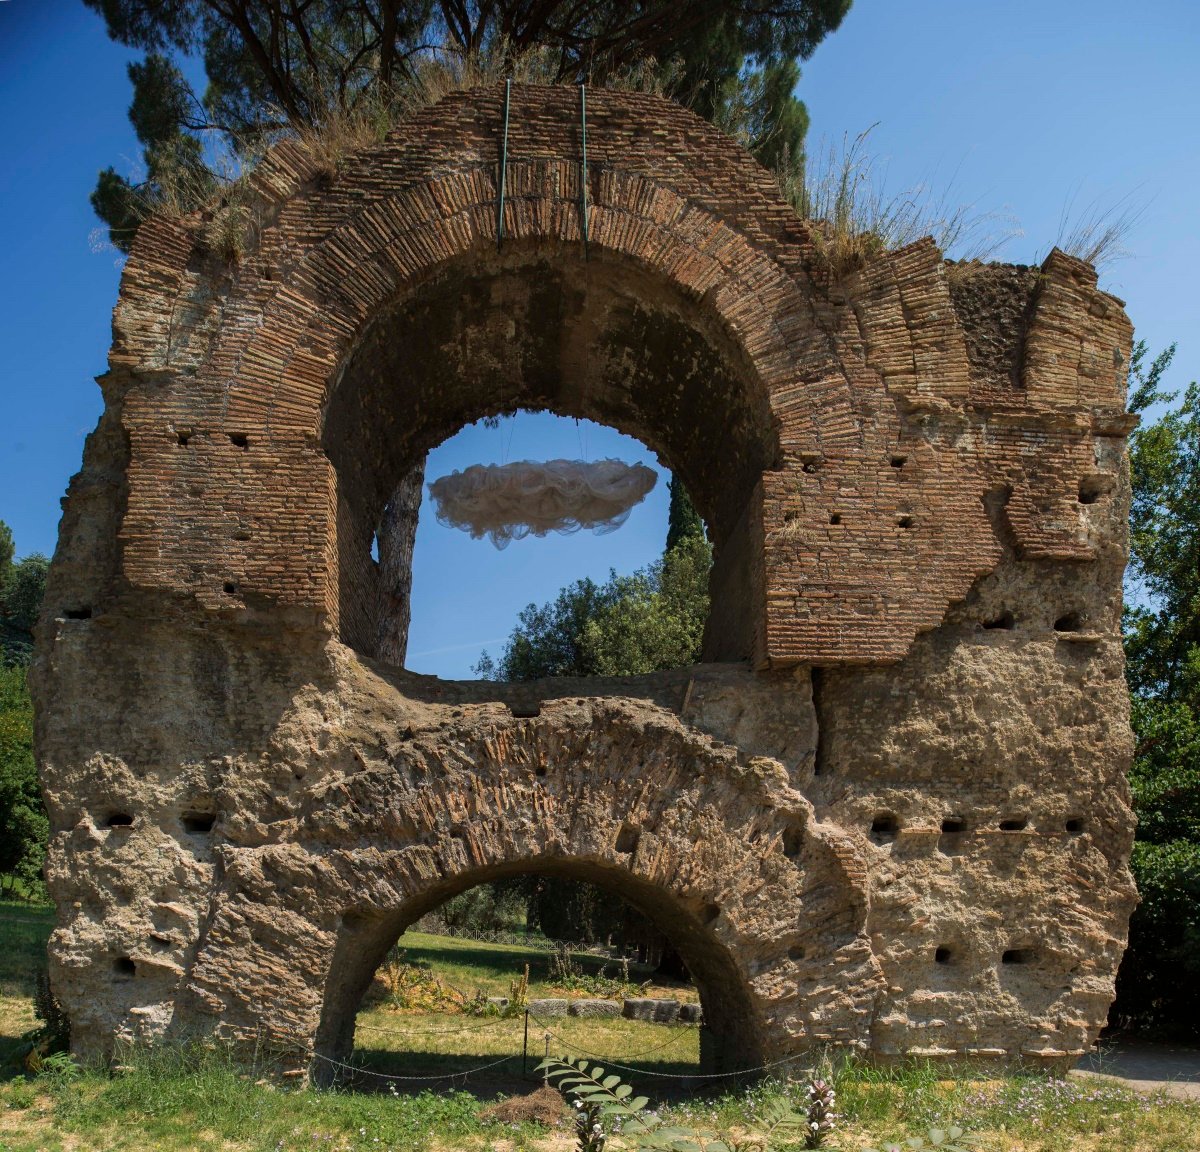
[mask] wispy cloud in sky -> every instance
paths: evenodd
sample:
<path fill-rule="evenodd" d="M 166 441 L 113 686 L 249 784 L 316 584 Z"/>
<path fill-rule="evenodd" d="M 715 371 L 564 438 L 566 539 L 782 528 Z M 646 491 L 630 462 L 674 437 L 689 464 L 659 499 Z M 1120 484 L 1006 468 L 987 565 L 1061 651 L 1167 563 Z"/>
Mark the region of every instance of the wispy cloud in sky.
<path fill-rule="evenodd" d="M 455 645 L 429 649 L 418 652 L 408 653 L 408 658 L 424 657 L 470 649 L 477 649 L 484 645 L 500 643 L 506 640 L 507 636 L 492 638 Z"/>

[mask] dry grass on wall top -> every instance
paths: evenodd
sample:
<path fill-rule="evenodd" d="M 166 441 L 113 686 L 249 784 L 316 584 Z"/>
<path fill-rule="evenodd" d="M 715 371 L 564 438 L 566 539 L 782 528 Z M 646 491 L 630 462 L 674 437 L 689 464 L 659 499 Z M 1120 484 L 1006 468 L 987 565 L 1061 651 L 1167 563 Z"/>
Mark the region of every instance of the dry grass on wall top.
<path fill-rule="evenodd" d="M 887 191 L 886 166 L 868 147 L 873 126 L 853 137 L 845 136 L 839 144 L 828 140 L 811 153 L 795 157 L 785 152 L 774 174 L 781 193 L 802 218 L 814 223 L 817 252 L 834 281 L 854 271 L 879 255 L 931 236 L 945 255 L 964 261 L 984 261 L 995 255 L 1009 240 L 1021 234 L 1014 218 L 1006 213 L 980 210 L 976 204 L 953 204 L 951 185 L 939 192 L 928 182 L 894 193 Z"/>
<path fill-rule="evenodd" d="M 200 238 L 206 249 L 229 264 L 236 264 L 251 247 L 259 221 L 248 177 L 271 144 L 290 138 L 299 144 L 309 157 L 317 174 L 332 182 L 353 155 L 379 145 L 391 130 L 452 93 L 490 86 L 510 78 L 514 83 L 557 84 L 558 55 L 540 45 L 515 54 L 500 40 L 482 52 L 465 53 L 453 48 L 436 49 L 418 60 L 406 80 L 386 93 L 375 87 L 361 91 L 349 104 L 335 93 L 326 94 L 324 112 L 310 125 L 277 129 L 269 138 L 233 141 L 214 169 L 203 169 L 191 164 L 164 165 L 154 185 L 143 184 L 146 216 L 178 217 L 201 213 Z M 606 79 L 605 89 L 669 95 L 680 73 L 677 61 L 661 64 L 651 56 Z M 286 118 L 280 109 L 269 119 L 283 125 Z"/>
<path fill-rule="evenodd" d="M 952 183 L 939 190 L 931 183 L 921 183 L 895 193 L 887 190 L 886 163 L 868 148 L 874 125 L 852 138 L 844 136 L 840 144 L 828 140 L 813 152 L 795 158 L 785 152 L 774 173 L 781 194 L 802 218 L 814 223 L 816 250 L 831 280 L 835 281 L 866 265 L 873 258 L 930 236 L 957 270 L 975 268 L 995 257 L 1008 242 L 1024 235 L 1015 216 L 1004 210 L 982 210 L 977 203 L 955 203 Z M 1101 270 L 1130 254 L 1125 245 L 1144 208 L 1127 195 L 1109 206 L 1097 199 L 1078 212 L 1072 199 L 1064 207 L 1054 247 Z M 1038 256 L 1039 264 L 1049 253 L 1049 247 Z"/>
<path fill-rule="evenodd" d="M 305 150 L 317 174 L 332 182 L 353 156 L 382 142 L 391 130 L 452 93 L 493 85 L 505 79 L 532 84 L 557 84 L 558 57 L 540 46 L 512 55 L 502 42 L 478 54 L 438 48 L 420 60 L 404 82 L 385 94 L 376 88 L 365 90 L 349 103 L 330 92 L 323 113 L 312 125 L 279 130 L 269 139 L 237 141 L 214 170 L 196 168 L 193 164 L 165 165 L 153 187 L 146 185 L 146 214 L 175 217 L 201 213 L 200 237 L 206 249 L 229 264 L 236 264 L 252 246 L 259 220 L 248 177 L 271 143 L 291 138 Z M 837 281 L 879 256 L 930 236 L 947 257 L 962 266 L 989 260 L 1022 231 L 1012 214 L 954 202 L 952 183 L 939 190 L 928 181 L 894 193 L 887 190 L 886 163 L 868 148 L 874 125 L 852 138 L 824 142 L 812 152 L 794 156 L 785 150 L 773 174 L 782 196 L 814 229 L 815 249 L 829 279 Z M 1072 204 L 1065 206 L 1055 247 L 1100 268 L 1128 254 L 1124 244 L 1142 211 L 1126 197 L 1108 209 L 1096 201 L 1077 215 Z M 603 88 L 672 97 L 680 80 L 680 62 L 648 58 L 605 80 Z M 281 111 L 273 119 L 282 125 L 286 119 Z"/>

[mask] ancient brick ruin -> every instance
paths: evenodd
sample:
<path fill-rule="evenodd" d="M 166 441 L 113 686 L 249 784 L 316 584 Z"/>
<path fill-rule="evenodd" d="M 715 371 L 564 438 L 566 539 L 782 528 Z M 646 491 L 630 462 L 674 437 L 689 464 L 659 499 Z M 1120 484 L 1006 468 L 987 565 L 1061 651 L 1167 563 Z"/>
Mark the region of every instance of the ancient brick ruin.
<path fill-rule="evenodd" d="M 281 144 L 254 173 L 254 231 L 245 257 L 231 265 L 206 247 L 203 216 L 146 223 L 123 275 L 101 420 L 67 499 L 35 664 L 39 761 L 54 832 L 46 875 L 59 910 L 51 970 L 80 1054 L 109 1054 L 119 1041 L 211 1035 L 268 1045 L 298 1067 L 351 1050 L 358 1001 L 380 959 L 408 923 L 467 886 L 524 871 L 579 877 L 614 889 L 654 919 L 682 952 L 702 992 L 709 1066 L 736 1069 L 829 1043 L 876 1055 L 1061 1060 L 1085 1050 L 1105 1019 L 1135 893 L 1126 867 L 1133 827 L 1124 775 L 1132 749 L 1119 629 L 1127 502 L 1124 390 L 1131 326 L 1088 266 L 1055 251 L 1040 268 L 948 264 L 926 241 L 835 278 L 767 173 L 713 128 L 656 96 L 589 93 L 587 245 L 582 231 L 579 92 L 514 86 L 501 243 L 496 243 L 502 87 L 451 95 L 331 172 L 296 145 Z M 423 454 L 471 420 L 520 406 L 597 419 L 643 439 L 685 480 L 716 546 L 704 665 L 613 682 L 441 683 L 378 660 L 389 609 L 369 547 L 389 494 Z"/>

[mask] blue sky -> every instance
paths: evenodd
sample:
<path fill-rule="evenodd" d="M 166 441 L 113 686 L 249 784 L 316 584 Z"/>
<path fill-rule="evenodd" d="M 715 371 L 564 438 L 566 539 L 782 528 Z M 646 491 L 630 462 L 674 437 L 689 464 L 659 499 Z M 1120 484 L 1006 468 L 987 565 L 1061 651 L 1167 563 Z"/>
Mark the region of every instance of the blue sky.
<path fill-rule="evenodd" d="M 1134 255 L 1104 271 L 1101 284 L 1124 299 L 1139 334 L 1155 351 L 1176 340 L 1180 349 L 1168 383 L 1177 388 L 1200 373 L 1200 298 L 1194 285 L 1200 262 L 1200 5 L 1194 0 L 1151 0 L 1138 6 L 1104 0 L 857 0 L 844 24 L 805 65 L 800 91 L 812 115 L 810 146 L 872 128 L 869 148 L 886 167 L 889 189 L 950 185 L 950 200 L 1013 214 L 1025 232 L 996 256 L 1019 263 L 1039 260 L 1060 233 L 1063 213 L 1129 200 L 1142 210 L 1126 241 Z M 76 0 L 0 0 L 0 117 L 6 145 L 0 167 L 0 398 L 0 515 L 13 529 L 19 554 L 54 550 L 61 497 L 102 407 L 93 377 L 103 371 L 119 277 L 117 255 L 93 244 L 97 224 L 86 199 L 101 167 L 133 172 L 139 151 L 127 118 L 129 53 L 106 40 L 101 21 Z M 571 579 L 633 569 L 657 557 L 666 531 L 666 473 L 653 494 L 616 534 L 519 541 L 503 552 L 443 528 L 423 513 L 416 553 L 410 667 L 445 676 L 467 676 L 482 646 L 496 650 L 523 605 L 550 598 Z M 434 452 L 429 477 L 481 460 L 615 455 L 655 463 L 646 449 L 610 431 L 524 413 L 500 430 L 469 430 Z"/>

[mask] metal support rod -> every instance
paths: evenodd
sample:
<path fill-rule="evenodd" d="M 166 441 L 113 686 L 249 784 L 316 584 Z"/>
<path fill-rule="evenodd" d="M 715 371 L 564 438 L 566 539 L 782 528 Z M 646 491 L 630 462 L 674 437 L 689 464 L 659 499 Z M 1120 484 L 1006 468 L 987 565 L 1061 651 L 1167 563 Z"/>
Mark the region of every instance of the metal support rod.
<path fill-rule="evenodd" d="M 545 1049 L 545 1061 L 546 1065 L 544 1068 L 544 1085 L 548 1086 L 548 1064 L 550 1052 L 551 1033 L 547 1030 L 544 1035 Z"/>
<path fill-rule="evenodd" d="M 580 84 L 581 104 L 582 154 L 581 189 L 581 212 L 583 245 L 585 260 L 588 254 L 589 224 L 588 179 L 587 143 L 586 96 L 586 84 Z"/>
<path fill-rule="evenodd" d="M 501 248 L 504 229 L 504 211 L 506 188 L 507 154 L 511 90 L 511 79 L 507 79 L 505 83 L 504 114 L 503 134 L 500 160 L 499 191 L 497 211 L 497 250 Z"/>
<path fill-rule="evenodd" d="M 524 1015 L 524 1033 L 522 1063 L 522 1074 L 524 1077 L 527 1073 L 528 1048 L 529 1032 L 529 1012 L 526 1008 Z"/>

